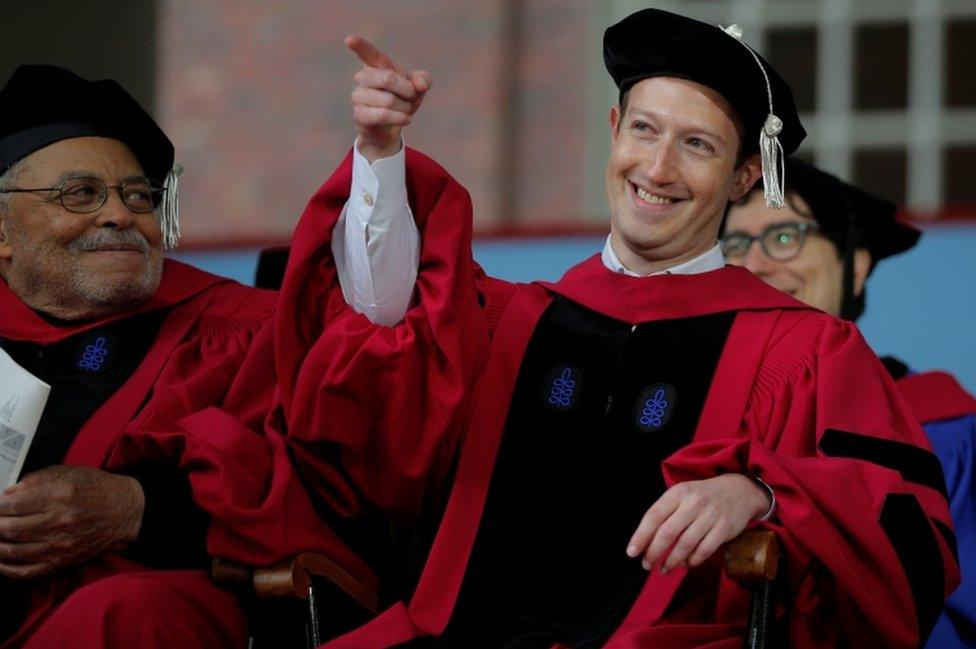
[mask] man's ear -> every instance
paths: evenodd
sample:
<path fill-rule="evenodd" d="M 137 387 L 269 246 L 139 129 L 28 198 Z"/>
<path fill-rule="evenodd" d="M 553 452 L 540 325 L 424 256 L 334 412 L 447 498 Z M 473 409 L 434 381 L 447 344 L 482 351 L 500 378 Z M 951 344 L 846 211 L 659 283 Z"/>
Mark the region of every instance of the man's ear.
<path fill-rule="evenodd" d="M 615 141 L 619 131 L 619 124 L 622 116 L 619 106 L 615 105 L 610 107 L 609 116 L 609 121 L 611 136 L 611 141 Z"/>
<path fill-rule="evenodd" d="M 729 200 L 734 203 L 745 195 L 762 175 L 760 154 L 756 153 L 749 156 L 734 172 L 734 178 L 732 190 L 730 194 Z"/>
<path fill-rule="evenodd" d="M 867 277 L 869 273 L 871 265 L 871 257 L 869 251 L 865 248 L 856 248 L 854 252 L 853 267 L 853 292 L 856 297 L 860 297 L 863 292 Z"/>
<path fill-rule="evenodd" d="M 10 238 L 8 233 L 9 215 L 0 208 L 0 260 L 8 260 L 12 257 L 13 251 L 12 247 L 10 244 Z"/>

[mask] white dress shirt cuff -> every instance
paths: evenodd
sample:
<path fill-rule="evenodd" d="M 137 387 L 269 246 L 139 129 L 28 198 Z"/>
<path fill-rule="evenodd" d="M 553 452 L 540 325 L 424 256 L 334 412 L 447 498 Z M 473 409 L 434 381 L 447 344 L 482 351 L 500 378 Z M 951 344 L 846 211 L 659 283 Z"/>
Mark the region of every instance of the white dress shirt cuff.
<path fill-rule="evenodd" d="M 402 141 L 398 152 L 389 157 L 377 159 L 372 164 L 358 151 L 358 137 L 353 147 L 353 170 L 350 194 L 350 214 L 364 226 L 369 226 L 370 231 L 389 226 L 390 222 L 403 213 L 399 210 L 405 209 L 409 212 L 407 200 L 405 173 L 405 151 Z"/>
<path fill-rule="evenodd" d="M 419 263 L 419 235 L 407 201 L 405 178 L 405 152 L 403 146 L 392 156 L 374 161 L 373 165 L 358 151 L 358 138 L 353 148 L 353 171 L 349 197 L 333 233 L 332 249 L 344 298 L 354 310 L 365 315 L 377 324 L 394 325 L 402 319 L 411 301 Z"/>

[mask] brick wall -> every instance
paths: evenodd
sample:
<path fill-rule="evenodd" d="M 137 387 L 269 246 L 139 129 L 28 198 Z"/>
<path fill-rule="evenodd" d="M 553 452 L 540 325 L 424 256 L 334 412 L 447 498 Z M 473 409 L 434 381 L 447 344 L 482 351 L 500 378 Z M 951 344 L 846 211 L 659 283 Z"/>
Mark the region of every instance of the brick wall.
<path fill-rule="evenodd" d="M 598 178 L 583 178 L 585 81 L 581 72 L 586 58 L 601 54 L 581 47 L 586 29 L 586 1 L 531 0 L 499 2 L 368 0 L 353 2 L 286 0 L 161 0 L 159 13 L 157 110 L 186 170 L 181 186 L 186 239 L 189 243 L 287 239 L 308 197 L 346 153 L 354 137 L 348 98 L 358 61 L 342 45 L 343 36 L 353 32 L 371 39 L 406 67 L 428 69 L 435 83 L 420 113 L 406 133 L 407 142 L 435 157 L 472 192 L 478 227 L 580 217 L 584 183 L 603 182 Z M 520 20 L 517 64 L 505 66 L 514 37 L 507 26 L 514 6 Z"/>

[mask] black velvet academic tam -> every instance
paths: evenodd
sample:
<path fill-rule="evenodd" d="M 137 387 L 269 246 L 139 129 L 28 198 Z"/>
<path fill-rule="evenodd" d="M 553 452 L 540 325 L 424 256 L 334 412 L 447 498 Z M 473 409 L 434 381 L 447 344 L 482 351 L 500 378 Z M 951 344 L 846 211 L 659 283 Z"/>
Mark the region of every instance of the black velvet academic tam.
<path fill-rule="evenodd" d="M 745 127 L 745 153 L 752 153 L 758 150 L 760 132 L 770 112 L 770 94 L 767 90 L 767 77 L 771 91 L 772 111 L 784 124 L 778 139 L 787 155 L 796 150 L 806 134 L 798 115 L 790 87 L 759 54 L 718 26 L 657 9 L 644 9 L 633 14 L 607 29 L 604 36 L 604 58 L 607 69 L 620 91 L 621 96 L 636 83 L 646 78 L 664 76 L 686 79 L 712 88 L 726 98 L 742 119 Z"/>
<path fill-rule="evenodd" d="M 867 248 L 871 255 L 872 265 L 882 259 L 902 252 L 914 246 L 920 236 L 920 231 L 909 224 L 899 221 L 895 204 L 870 194 L 798 159 L 788 158 L 786 164 L 787 189 L 801 197 L 810 208 L 810 216 L 816 220 L 822 233 L 837 244 L 842 251 L 845 247 L 850 218 L 855 236 L 854 246 Z"/>
<path fill-rule="evenodd" d="M 147 177 L 162 183 L 173 166 L 174 146 L 148 113 L 115 80 L 88 81 L 63 68 L 47 65 L 20 65 L 0 93 L 0 173 L 4 172 L 23 158 L 44 147 L 64 139 L 87 136 L 111 137 L 126 144 L 140 163 Z"/>

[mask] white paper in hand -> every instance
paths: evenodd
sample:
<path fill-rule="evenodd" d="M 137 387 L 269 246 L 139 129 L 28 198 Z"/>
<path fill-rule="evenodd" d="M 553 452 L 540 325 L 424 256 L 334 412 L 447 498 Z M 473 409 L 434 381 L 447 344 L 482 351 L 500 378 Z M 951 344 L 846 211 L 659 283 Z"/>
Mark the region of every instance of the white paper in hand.
<path fill-rule="evenodd" d="M 16 483 L 49 395 L 50 386 L 37 378 L 16 363 L 7 353 L 0 349 L 0 490 Z"/>

